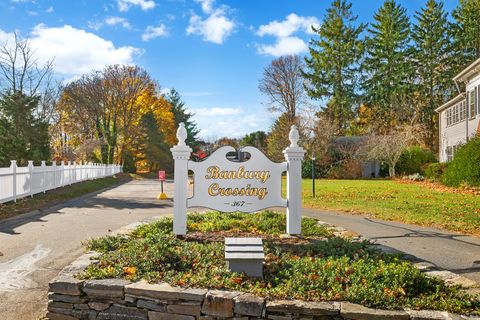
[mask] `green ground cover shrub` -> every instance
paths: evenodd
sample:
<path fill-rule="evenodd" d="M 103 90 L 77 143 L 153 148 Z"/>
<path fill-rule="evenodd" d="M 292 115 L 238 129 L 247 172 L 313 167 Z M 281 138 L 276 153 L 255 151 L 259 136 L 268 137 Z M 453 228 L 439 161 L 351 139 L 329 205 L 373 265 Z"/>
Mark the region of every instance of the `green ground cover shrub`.
<path fill-rule="evenodd" d="M 274 298 L 292 298 L 316 301 L 323 300 L 349 301 L 372 307 L 395 309 L 407 307 L 416 309 L 423 308 L 461 312 L 480 312 L 480 300 L 462 293 L 457 287 L 448 287 L 440 280 L 427 277 L 408 262 L 401 260 L 399 256 L 383 254 L 366 242 L 356 242 L 332 236 L 328 230 L 313 219 L 304 219 L 302 226 L 307 236 L 296 238 L 285 238 L 280 236 L 284 231 L 285 214 L 268 211 L 252 215 L 235 213 L 231 214 L 222 214 L 215 212 L 204 214 L 190 214 L 187 218 L 188 235 L 183 239 L 176 238 L 172 233 L 172 218 L 164 218 L 154 223 L 140 226 L 129 236 L 111 236 L 88 241 L 88 248 L 100 252 L 99 262 L 88 267 L 80 276 L 85 279 L 100 278 L 125 278 L 133 280 L 145 279 L 151 282 L 167 282 L 172 285 L 236 290 Z M 223 238 L 232 235 L 244 236 L 254 234 L 263 238 L 266 256 L 263 280 L 250 278 L 244 275 L 230 272 L 225 264 Z"/>
<path fill-rule="evenodd" d="M 449 163 L 442 180 L 443 183 L 449 186 L 457 187 L 461 185 L 473 186 L 477 187 L 480 186 L 480 136 L 472 139 L 467 143 L 459 148 L 455 154 L 454 159 Z"/>
<path fill-rule="evenodd" d="M 427 150 L 418 146 L 411 146 L 404 151 L 401 156 L 397 164 L 395 169 L 398 174 L 405 175 L 411 175 L 417 173 L 424 175 L 424 165 L 428 163 L 437 162 L 435 155 L 429 150 Z"/>
<path fill-rule="evenodd" d="M 430 180 L 439 182 L 440 181 L 441 181 L 445 171 L 447 169 L 448 163 L 431 163 L 424 166 L 425 177 Z"/>

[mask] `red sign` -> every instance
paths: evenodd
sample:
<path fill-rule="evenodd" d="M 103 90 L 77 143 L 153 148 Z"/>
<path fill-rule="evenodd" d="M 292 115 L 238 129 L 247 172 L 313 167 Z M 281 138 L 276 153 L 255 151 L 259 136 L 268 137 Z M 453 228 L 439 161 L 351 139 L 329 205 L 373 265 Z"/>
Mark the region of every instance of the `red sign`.
<path fill-rule="evenodd" d="M 160 171 L 159 170 L 158 175 L 160 181 L 165 181 L 166 179 L 166 175 L 165 171 Z"/>

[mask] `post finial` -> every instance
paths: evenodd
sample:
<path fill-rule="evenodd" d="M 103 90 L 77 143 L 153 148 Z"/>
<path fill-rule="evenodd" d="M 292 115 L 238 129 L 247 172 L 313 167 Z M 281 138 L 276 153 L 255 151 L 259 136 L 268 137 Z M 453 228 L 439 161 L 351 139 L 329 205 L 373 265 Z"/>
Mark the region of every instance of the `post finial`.
<path fill-rule="evenodd" d="M 289 133 L 289 137 L 290 143 L 291 141 L 290 147 L 298 147 L 299 135 L 299 133 L 295 125 L 292 125 Z"/>
<path fill-rule="evenodd" d="M 180 146 L 184 146 L 186 145 L 185 141 L 187 138 L 187 131 L 183 122 L 179 124 L 179 125 L 176 136 L 178 140 L 178 144 L 176 144 Z"/>

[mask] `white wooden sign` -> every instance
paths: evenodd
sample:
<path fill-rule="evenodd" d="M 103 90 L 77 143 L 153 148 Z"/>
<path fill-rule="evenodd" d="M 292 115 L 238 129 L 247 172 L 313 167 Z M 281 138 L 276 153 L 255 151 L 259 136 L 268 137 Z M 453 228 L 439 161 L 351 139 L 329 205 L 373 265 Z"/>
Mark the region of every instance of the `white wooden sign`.
<path fill-rule="evenodd" d="M 298 131 L 293 125 L 289 135 L 291 145 L 284 150 L 286 161 L 281 163 L 272 162 L 259 150 L 253 147 L 245 147 L 241 151 L 249 153 L 251 157 L 245 162 L 234 162 L 226 158 L 228 153 L 237 151 L 232 147 L 228 146 L 220 148 L 202 162 L 190 161 L 191 148 L 184 143 L 187 133 L 182 122 L 177 132 L 178 144 L 171 149 L 175 161 L 174 210 L 174 232 L 177 236 L 186 234 L 186 210 L 190 207 L 204 207 L 224 212 L 253 212 L 272 207 L 287 207 L 287 234 L 301 234 L 301 162 L 305 153 L 304 149 L 298 146 Z M 187 190 L 188 170 L 194 171 L 193 197 L 187 200 Z M 287 171 L 287 199 L 283 198 L 281 194 L 282 173 Z"/>

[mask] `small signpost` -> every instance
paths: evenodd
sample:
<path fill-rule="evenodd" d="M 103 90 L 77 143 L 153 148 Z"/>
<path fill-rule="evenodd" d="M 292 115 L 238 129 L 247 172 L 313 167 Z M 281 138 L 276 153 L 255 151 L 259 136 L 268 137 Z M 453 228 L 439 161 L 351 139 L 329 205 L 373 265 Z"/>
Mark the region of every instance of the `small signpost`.
<path fill-rule="evenodd" d="M 163 184 L 166 179 L 166 175 L 165 171 L 160 170 L 159 172 L 158 170 L 158 176 L 161 183 L 161 192 L 158 196 L 157 199 L 161 200 L 165 200 L 168 199 L 165 193 L 164 192 Z"/>
<path fill-rule="evenodd" d="M 259 150 L 253 147 L 245 147 L 241 150 L 250 154 L 251 158 L 244 162 L 234 162 L 226 158 L 227 153 L 236 151 L 233 147 L 228 146 L 220 148 L 202 162 L 194 162 L 190 160 L 192 149 L 186 145 L 187 132 L 183 123 L 180 123 L 177 133 L 178 144 L 171 149 L 175 163 L 174 172 L 174 211 L 173 232 L 177 235 L 186 235 L 186 212 L 188 207 L 203 207 L 225 212 L 253 212 L 272 207 L 286 207 L 287 219 L 287 233 L 292 235 L 301 233 L 301 166 L 305 151 L 302 147 L 298 146 L 299 134 L 295 126 L 292 126 L 289 134 L 290 146 L 283 151 L 286 161 L 281 163 L 272 162 Z M 194 174 L 193 198 L 187 199 L 187 192 L 188 170 L 192 170 Z M 283 198 L 281 194 L 282 173 L 287 171 L 287 199 Z"/>

